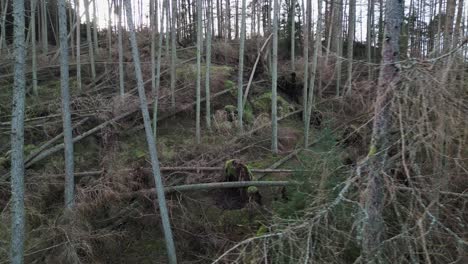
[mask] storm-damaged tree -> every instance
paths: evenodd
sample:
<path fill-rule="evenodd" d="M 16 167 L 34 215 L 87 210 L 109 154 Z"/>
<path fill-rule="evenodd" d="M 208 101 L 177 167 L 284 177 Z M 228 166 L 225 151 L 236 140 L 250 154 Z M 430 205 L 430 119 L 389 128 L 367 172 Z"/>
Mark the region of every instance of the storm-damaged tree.
<path fill-rule="evenodd" d="M 119 86 L 120 96 L 123 97 L 125 92 L 124 74 L 125 74 L 124 70 L 123 57 L 123 27 L 122 23 L 123 11 L 123 0 L 118 0 L 117 10 L 118 14 L 118 49 L 119 71 Z"/>
<path fill-rule="evenodd" d="M 24 129 L 25 107 L 25 90 L 26 86 L 25 73 L 26 48 L 25 37 L 25 20 L 24 16 L 25 12 L 24 4 L 24 0 L 13 0 L 14 31 L 14 58 L 15 62 L 14 67 L 13 104 L 12 115 L 11 138 L 11 210 L 12 214 L 11 245 L 11 257 L 10 262 L 13 264 L 22 264 L 24 256 L 25 217 L 24 200 Z"/>
<path fill-rule="evenodd" d="M 76 74 L 78 91 L 82 91 L 82 84 L 81 63 L 81 16 L 77 14 L 76 19 L 77 26 L 76 31 Z M 76 13 L 80 15 L 80 1 L 78 0 L 74 0 Z"/>
<path fill-rule="evenodd" d="M 375 102 L 374 117 L 370 148 L 368 155 L 368 169 L 369 173 L 365 201 L 365 209 L 366 217 L 364 222 L 362 246 L 364 254 L 364 262 L 369 263 L 377 263 L 379 258 L 379 250 L 384 232 L 384 225 L 382 217 L 384 202 L 385 183 L 384 179 L 387 154 L 386 152 L 388 133 L 391 123 L 391 103 L 393 95 L 393 91 L 397 88 L 399 81 L 400 69 L 398 64 L 399 54 L 399 45 L 400 33 L 403 17 L 403 0 L 386 0 L 384 38 L 382 56 L 381 69 L 378 82 L 377 95 Z"/>
<path fill-rule="evenodd" d="M 147 142 L 150 155 L 150 159 L 152 167 L 152 171 L 155 182 L 157 196 L 166 244 L 166 248 L 169 259 L 169 263 L 173 264 L 177 264 L 176 253 L 173 238 L 164 191 L 163 183 L 161 177 L 160 166 L 154 138 L 152 132 L 151 121 L 148 108 L 141 68 L 140 58 L 133 19 L 132 9 L 130 0 L 125 0 L 124 2 L 125 6 L 127 21 L 130 37 L 130 41 L 135 70 L 135 74 L 137 82 L 137 86 L 140 100 L 140 106 L 142 113 L 146 137 Z"/>
<path fill-rule="evenodd" d="M 69 66 L 68 43 L 66 4 L 66 0 L 59 0 L 57 3 L 58 7 L 60 50 L 60 61 L 61 91 L 61 96 L 63 127 L 65 159 L 65 208 L 71 208 L 74 206 L 74 163 L 73 144 L 72 125 L 70 107 L 69 76 Z"/>

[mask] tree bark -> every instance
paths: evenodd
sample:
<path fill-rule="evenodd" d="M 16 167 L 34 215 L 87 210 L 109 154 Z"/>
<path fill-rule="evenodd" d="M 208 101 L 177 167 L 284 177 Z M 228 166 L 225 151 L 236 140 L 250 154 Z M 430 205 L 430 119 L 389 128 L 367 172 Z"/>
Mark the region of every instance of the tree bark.
<path fill-rule="evenodd" d="M 25 215 L 24 202 L 24 129 L 25 107 L 25 98 L 26 82 L 25 78 L 26 54 L 26 48 L 24 28 L 25 28 L 25 13 L 24 0 L 13 0 L 14 34 L 14 57 L 15 61 L 14 68 L 14 75 L 13 104 L 12 115 L 11 138 L 11 209 L 12 220 L 11 221 L 11 258 L 10 260 L 12 264 L 22 264 L 24 260 Z"/>
<path fill-rule="evenodd" d="M 368 156 L 369 160 L 369 175 L 365 199 L 365 206 L 366 218 L 364 222 L 362 247 L 364 252 L 364 261 L 367 263 L 376 263 L 379 259 L 379 248 L 382 241 L 384 230 L 384 225 L 382 217 L 384 202 L 384 193 L 385 189 L 384 182 L 384 171 L 386 160 L 386 152 L 388 133 L 391 126 L 391 110 L 390 108 L 394 90 L 398 86 L 400 69 L 398 64 L 399 56 L 399 44 L 400 34 L 403 18 L 403 2 L 400 0 L 387 0 L 385 12 L 386 21 L 385 26 L 385 33 L 382 54 L 382 62 L 377 91 L 377 97 L 375 103 L 373 129 L 370 148 Z"/>
<path fill-rule="evenodd" d="M 210 98 L 211 94 L 210 87 L 211 63 L 211 29 L 210 31 L 212 21 L 211 18 L 212 0 L 207 0 L 207 10 L 206 17 L 207 21 L 206 38 L 206 62 L 205 91 L 206 103 L 205 116 L 207 128 L 211 131 L 211 102 Z M 228 24 L 230 28 L 230 23 L 228 18 Z M 230 30 L 228 30 L 228 35 L 230 34 Z"/>
<path fill-rule="evenodd" d="M 64 152 L 65 156 L 65 208 L 71 209 L 74 205 L 74 164 L 73 143 L 72 126 L 70 106 L 69 77 L 69 60 L 68 49 L 66 5 L 65 0 L 58 0 L 59 24 L 60 50 L 60 64 L 61 86 L 62 116 L 63 120 L 64 142 L 65 148 Z"/>
<path fill-rule="evenodd" d="M 197 49 L 196 53 L 197 61 L 197 68 L 196 91 L 196 143 L 199 144 L 201 143 L 201 104 L 200 100 L 201 96 L 201 52 L 203 46 L 202 33 L 202 4 L 201 0 L 197 0 L 196 5 L 197 3 Z"/>
<path fill-rule="evenodd" d="M 125 3 L 128 27 L 129 27 L 130 39 L 132 50 L 132 55 L 135 67 L 135 73 L 138 85 L 138 90 L 140 101 L 140 107 L 142 112 L 145 130 L 146 138 L 148 145 L 153 174 L 155 182 L 157 196 L 166 244 L 166 248 L 169 259 L 169 263 L 173 264 L 177 263 L 176 253 L 172 234 L 164 191 L 163 183 L 161 177 L 159 161 L 154 138 L 152 132 L 150 115 L 149 114 L 141 69 L 140 58 L 133 19 L 131 4 L 130 0 L 126 0 Z"/>
<path fill-rule="evenodd" d="M 246 30 L 246 0 L 242 0 L 242 11 L 240 40 L 239 57 L 238 81 L 237 103 L 238 117 L 238 125 L 239 133 L 243 133 L 243 79 L 244 57 L 244 50 Z"/>
<path fill-rule="evenodd" d="M 272 152 L 277 155 L 278 151 L 278 127 L 277 104 L 277 80 L 278 50 L 278 23 L 279 7 L 278 0 L 274 0 L 273 15 L 273 40 L 272 63 L 272 94 L 271 101 L 272 105 L 271 107 L 272 111 L 271 115 L 272 121 Z"/>

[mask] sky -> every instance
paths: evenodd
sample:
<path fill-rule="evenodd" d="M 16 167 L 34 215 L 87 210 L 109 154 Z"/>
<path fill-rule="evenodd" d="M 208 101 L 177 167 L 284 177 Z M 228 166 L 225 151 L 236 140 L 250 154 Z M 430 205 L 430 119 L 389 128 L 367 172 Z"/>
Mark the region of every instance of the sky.
<path fill-rule="evenodd" d="M 357 0 L 356 27 L 356 40 L 365 40 L 366 36 L 367 0 Z M 150 0 L 132 0 L 132 7 L 134 15 L 134 20 L 136 25 L 149 24 L 149 4 Z M 107 27 L 109 16 L 109 1 L 113 0 L 95 0 L 97 12 L 97 22 L 99 27 L 102 28 Z M 317 15 L 317 0 L 312 0 L 313 14 L 313 19 L 316 19 Z M 376 5 L 375 10 L 376 23 L 377 23 L 379 14 L 379 5 Z M 235 1 L 231 0 L 231 13 L 234 14 L 234 5 Z M 250 32 L 249 28 L 250 26 L 250 18 L 247 18 L 247 32 Z M 84 14 L 84 7 L 83 0 L 80 0 L 82 14 Z M 347 6 L 348 0 L 344 0 L 345 4 L 345 10 L 348 10 Z M 465 1 L 465 12 L 467 11 L 468 1 Z M 114 25 L 117 18 L 113 15 L 112 19 Z M 428 22 L 430 18 L 428 14 L 424 21 Z M 301 5 L 306 1 L 302 0 L 298 0 Z M 162 0 L 156 0 L 160 6 L 161 4 Z M 216 16 L 216 8 L 213 8 L 214 15 Z M 86 16 L 82 15 L 82 20 L 83 22 Z M 217 1 L 212 0 L 214 6 Z M 247 6 L 251 1 L 247 0 Z M 409 1 L 404 1 L 408 4 L 409 4 Z M 221 0 L 224 4 L 225 0 Z M 409 12 L 407 8 L 405 12 Z M 124 25 L 127 21 L 123 21 Z M 161 5 L 158 9 L 161 10 Z"/>

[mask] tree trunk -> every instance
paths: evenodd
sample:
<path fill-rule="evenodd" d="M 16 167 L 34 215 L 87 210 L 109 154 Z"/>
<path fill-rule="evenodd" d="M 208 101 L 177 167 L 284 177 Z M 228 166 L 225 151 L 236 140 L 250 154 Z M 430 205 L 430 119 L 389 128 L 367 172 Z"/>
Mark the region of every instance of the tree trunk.
<path fill-rule="evenodd" d="M 171 109 L 174 114 L 176 108 L 175 103 L 175 96 L 176 74 L 176 65 L 177 61 L 176 46 L 176 33 L 177 11 L 177 0 L 172 0 L 172 7 L 171 28 L 171 61 L 170 68 L 171 74 L 170 79 L 171 101 Z"/>
<path fill-rule="evenodd" d="M 399 44 L 400 32 L 403 19 L 403 2 L 400 0 L 387 0 L 385 12 L 386 21 L 385 26 L 385 34 L 382 53 L 382 60 L 377 93 L 377 97 L 375 103 L 373 129 L 370 148 L 368 156 L 369 160 L 369 179 L 366 192 L 365 203 L 366 218 L 364 224 L 362 245 L 364 253 L 364 262 L 369 263 L 373 263 L 378 262 L 380 256 L 379 249 L 384 230 L 384 225 L 382 217 L 384 202 L 384 193 L 385 189 L 384 182 L 384 171 L 386 160 L 386 152 L 388 133 L 391 126 L 391 111 L 390 107 L 394 91 L 399 81 L 399 74 L 400 70 L 398 65 L 399 55 Z"/>
<path fill-rule="evenodd" d="M 292 70 L 294 73 L 295 69 L 295 2 L 296 4 L 295 0 L 291 0 L 291 62 Z"/>
<path fill-rule="evenodd" d="M 31 29 L 32 58 L 32 75 L 33 89 L 33 93 L 36 97 L 38 94 L 38 88 L 37 67 L 37 60 L 36 39 L 36 18 L 37 0 L 32 0 L 30 1 L 31 9 Z"/>
<path fill-rule="evenodd" d="M 26 55 L 25 35 L 24 31 L 25 25 L 25 13 L 24 0 L 13 0 L 14 34 L 14 78 L 13 101 L 11 135 L 11 211 L 12 218 L 11 223 L 11 258 L 10 260 L 12 264 L 22 264 L 24 260 L 25 215 L 24 202 L 24 129 L 25 107 L 25 99 L 26 81 L 25 77 Z"/>
<path fill-rule="evenodd" d="M 206 116 L 205 116 L 207 127 L 211 131 L 211 103 L 210 96 L 211 98 L 210 83 L 211 60 L 211 29 L 210 31 L 212 21 L 211 18 L 212 0 L 207 0 L 207 10 L 206 17 L 207 21 L 206 38 L 206 67 L 205 88 L 206 108 L 205 112 Z M 228 24 L 230 28 L 230 19 L 228 19 Z M 230 30 L 228 30 L 228 37 L 230 34 Z"/>
<path fill-rule="evenodd" d="M 196 143 L 201 145 L 201 76 L 201 51 L 203 46 L 202 33 L 202 4 L 201 0 L 197 0 L 196 5 L 197 3 L 197 49 L 196 53 L 197 61 L 197 69 L 196 92 Z"/>
<path fill-rule="evenodd" d="M 90 63 L 91 69 L 91 73 L 93 82 L 94 82 L 96 78 L 95 61 L 93 45 L 91 27 L 91 23 L 89 11 L 89 0 L 84 0 L 85 10 L 86 22 L 87 38 L 89 54 Z"/>
<path fill-rule="evenodd" d="M 306 25 L 303 30 L 304 32 L 304 39 L 303 56 L 305 61 L 304 64 L 304 77 L 303 98 L 303 121 L 306 122 L 307 116 L 307 111 L 304 110 L 307 109 L 308 82 L 309 74 L 309 38 L 310 40 L 309 33 L 309 29 L 311 26 L 310 24 L 311 20 L 309 19 L 311 15 L 311 4 L 312 4 L 311 0 L 307 0 L 306 15 L 305 22 L 306 20 Z"/>
<path fill-rule="evenodd" d="M 47 54 L 48 52 L 48 26 L 47 5 L 47 1 L 42 1 L 42 5 L 41 6 L 42 10 L 41 14 L 42 13 L 41 27 L 42 29 L 41 33 L 42 37 L 42 46 L 43 54 Z"/>
<path fill-rule="evenodd" d="M 238 119 L 239 133 L 243 133 L 243 79 L 244 57 L 244 50 L 246 30 L 246 0 L 242 0 L 242 11 L 240 40 L 239 57 L 238 81 L 237 103 L 238 115 Z"/>
<path fill-rule="evenodd" d="M 309 87 L 307 103 L 307 109 L 304 109 L 307 111 L 306 116 L 304 134 L 304 144 L 306 149 L 309 145 L 309 133 L 311 116 L 313 107 L 314 93 L 315 83 L 317 72 L 318 54 L 322 47 L 321 37 L 322 27 L 322 0 L 318 0 L 317 29 L 317 36 L 315 40 L 315 44 L 313 56 L 312 61 L 311 76 L 309 82 Z"/>
<path fill-rule="evenodd" d="M 354 39 L 355 33 L 356 8 L 356 0 L 350 0 L 349 5 L 349 14 L 348 29 L 347 50 L 348 67 L 347 70 L 348 70 L 347 75 L 347 94 L 351 94 L 352 89 L 352 85 L 353 57 Z"/>
<path fill-rule="evenodd" d="M 277 80 L 278 50 L 278 23 L 279 7 L 278 0 L 274 0 L 273 15 L 273 41 L 272 64 L 272 94 L 271 101 L 272 105 L 271 107 L 272 111 L 271 115 L 272 121 L 272 152 L 277 155 L 278 151 L 278 128 L 277 105 Z"/>
<path fill-rule="evenodd" d="M 169 263 L 173 264 L 177 264 L 176 253 L 169 218 L 165 196 L 163 183 L 161 177 L 159 161 L 154 138 L 152 134 L 151 121 L 148 109 L 146 96 L 144 88 L 144 83 L 141 70 L 140 56 L 139 54 L 131 6 L 131 2 L 127 0 L 125 2 L 128 27 L 129 27 L 130 39 L 132 50 L 132 55 L 135 67 L 135 73 L 140 101 L 140 105 L 143 117 L 145 132 L 149 150 L 153 175 L 155 182 L 157 196 L 166 244 L 166 248 L 169 259 Z"/>
<path fill-rule="evenodd" d="M 368 4 L 367 25 L 367 35 L 366 40 L 367 50 L 366 48 L 367 56 L 367 62 L 369 63 L 368 72 L 369 80 L 372 80 L 373 76 L 372 71 L 373 69 L 371 65 L 372 61 L 372 41 L 373 25 L 372 20 L 373 22 L 374 5 L 374 1 L 376 0 L 368 0 Z"/>
<path fill-rule="evenodd" d="M 125 93 L 124 71 L 123 56 L 123 27 L 122 23 L 123 9 L 123 1 L 125 0 L 119 0 L 118 9 L 118 50 L 119 70 L 119 86 L 120 96 L 123 97 Z"/>
<path fill-rule="evenodd" d="M 77 25 L 76 32 L 76 69 L 77 87 L 79 92 L 83 91 L 82 90 L 82 85 L 81 64 L 81 17 L 80 15 L 76 15 L 76 21 Z M 76 14 L 80 14 L 80 1 L 78 0 L 74 0 L 75 6 Z"/>
<path fill-rule="evenodd" d="M 67 29 L 67 22 L 66 5 L 65 0 L 58 0 L 59 24 L 60 50 L 60 65 L 62 105 L 62 110 L 64 142 L 65 147 L 64 151 L 65 157 L 65 208 L 71 209 L 74 205 L 74 162 L 73 145 L 72 126 L 70 106 L 69 77 L 69 63 Z"/>

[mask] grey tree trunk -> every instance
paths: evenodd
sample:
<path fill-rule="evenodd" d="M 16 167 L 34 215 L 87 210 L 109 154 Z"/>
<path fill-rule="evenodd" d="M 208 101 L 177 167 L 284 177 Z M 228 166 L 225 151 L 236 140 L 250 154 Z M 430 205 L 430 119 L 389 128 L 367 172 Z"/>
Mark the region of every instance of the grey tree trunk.
<path fill-rule="evenodd" d="M 271 115 L 272 119 L 272 152 L 276 154 L 278 153 L 278 128 L 277 105 L 277 75 L 278 53 L 278 19 L 279 7 L 278 0 L 274 0 L 273 13 L 273 40 L 272 63 L 272 94 L 271 101 L 272 105 L 271 107 L 272 111 Z"/>
<path fill-rule="evenodd" d="M 372 60 L 372 42 L 373 22 L 372 24 L 373 19 L 374 5 L 374 0 L 368 0 L 368 4 L 367 25 L 367 30 L 366 45 L 367 61 L 369 64 L 368 70 L 369 80 L 371 80 L 373 76 L 372 75 L 372 68 L 371 64 Z"/>
<path fill-rule="evenodd" d="M 124 73 L 123 54 L 123 27 L 122 23 L 123 9 L 123 0 L 119 0 L 118 11 L 118 49 L 119 69 L 119 78 L 120 96 L 123 97 L 125 93 L 125 88 L 124 77 L 125 71 Z"/>
<path fill-rule="evenodd" d="M 89 0 L 84 0 L 85 10 L 86 22 L 87 38 L 87 42 L 88 46 L 90 63 L 91 69 L 92 80 L 94 81 L 96 78 L 95 61 L 93 45 L 91 27 L 91 23 L 89 11 Z"/>
<path fill-rule="evenodd" d="M 31 11 L 31 35 L 32 63 L 32 77 L 33 89 L 33 93 L 36 97 L 38 94 L 38 88 L 37 67 L 37 60 L 36 39 L 36 18 L 37 0 L 32 0 L 30 1 Z"/>
<path fill-rule="evenodd" d="M 199 144 L 201 143 L 201 86 L 201 51 L 203 47 L 202 32 L 202 4 L 201 0 L 197 0 L 196 5 L 197 3 L 197 49 L 196 53 L 197 61 L 197 69 L 196 92 L 196 143 Z"/>
<path fill-rule="evenodd" d="M 77 67 L 76 71 L 77 81 L 77 87 L 79 92 L 83 91 L 82 90 L 82 85 L 81 64 L 81 30 L 80 1 L 78 0 L 74 0 L 77 20 L 76 37 L 76 61 Z"/>
<path fill-rule="evenodd" d="M 354 41 L 355 31 L 356 9 L 356 0 L 350 0 L 349 5 L 349 17 L 348 28 L 347 49 L 347 57 L 348 61 L 347 76 L 347 83 L 346 94 L 350 94 L 352 90 L 352 82 L 353 60 L 353 55 Z"/>
<path fill-rule="evenodd" d="M 124 1 L 126 9 L 127 20 L 130 36 L 130 41 L 132 49 L 132 55 L 135 67 L 135 73 L 136 77 L 141 109 L 144 123 L 146 138 L 148 145 L 153 175 L 155 182 L 156 190 L 160 212 L 166 244 L 166 248 L 169 259 L 169 263 L 173 264 L 177 263 L 176 253 L 169 218 L 165 196 L 163 183 L 161 177 L 159 161 L 154 138 L 152 132 L 150 115 L 148 109 L 146 96 L 144 88 L 144 83 L 141 70 L 140 58 L 133 19 L 131 4 L 130 0 Z"/>
<path fill-rule="evenodd" d="M 164 27 L 164 11 L 166 7 L 167 9 L 168 3 L 169 5 L 168 0 L 163 0 L 163 1 L 161 9 L 160 28 L 158 36 L 158 45 L 156 65 L 156 74 L 155 95 L 153 109 L 153 135 L 156 142 L 157 132 L 158 107 L 159 94 L 160 88 L 161 63 L 162 47 L 162 42 Z M 157 9 L 157 1 L 156 3 L 156 11 Z"/>
<path fill-rule="evenodd" d="M 3 5 L 2 7 L 1 22 L 0 29 L 1 27 L 0 46 L 0 53 L 2 53 L 4 47 L 7 47 L 6 40 L 6 20 L 7 10 L 9 0 L 5 0 Z"/>
<path fill-rule="evenodd" d="M 307 106 L 308 85 L 309 71 L 309 28 L 311 27 L 310 22 L 311 20 L 309 19 L 311 15 L 311 4 L 312 4 L 311 0 L 307 0 L 306 15 L 305 22 L 306 20 L 306 25 L 303 30 L 304 38 L 303 56 L 305 61 L 304 68 L 304 77 L 303 98 L 303 114 L 302 112 L 304 122 L 306 122 L 307 113 L 306 109 L 308 109 Z"/>
<path fill-rule="evenodd" d="M 393 92 L 398 84 L 400 69 L 398 65 L 400 32 L 403 19 L 403 2 L 400 0 L 386 0 L 385 16 L 386 20 L 384 32 L 384 38 L 382 54 L 382 62 L 375 105 L 372 137 L 368 156 L 369 160 L 369 175 L 365 200 L 365 204 L 366 218 L 364 222 L 362 247 L 364 254 L 364 262 L 369 263 L 378 262 L 379 256 L 379 247 L 382 240 L 384 229 L 384 225 L 382 217 L 384 202 L 384 171 L 386 160 L 386 152 L 388 132 L 391 125 L 391 113 L 390 108 Z"/>
<path fill-rule="evenodd" d="M 342 74 L 342 43 L 343 39 L 342 35 L 343 27 L 342 23 L 343 17 L 343 0 L 339 0 L 336 4 L 336 19 L 335 23 L 336 23 L 334 35 L 336 50 L 336 95 L 337 97 L 341 94 L 340 93 Z"/>
<path fill-rule="evenodd" d="M 60 53 L 60 66 L 61 84 L 62 106 L 62 111 L 65 152 L 65 208 L 71 209 L 74 205 L 74 163 L 73 144 L 72 125 L 70 107 L 69 76 L 69 64 L 67 23 L 66 4 L 65 0 L 60 0 L 56 3 L 58 4 L 59 20 Z"/>
<path fill-rule="evenodd" d="M 244 51 L 246 32 L 246 0 L 242 0 L 241 28 L 240 39 L 239 55 L 238 84 L 237 102 L 238 118 L 238 125 L 239 133 L 242 133 L 243 129 L 243 79 L 244 57 Z"/>
<path fill-rule="evenodd" d="M 212 21 L 211 18 L 212 0 L 207 0 L 207 16 L 206 45 L 206 68 L 205 87 L 206 109 L 206 120 L 207 128 L 211 131 L 211 101 L 210 97 L 211 95 L 210 86 L 211 64 L 211 37 L 212 39 L 211 32 L 211 25 Z M 230 32 L 229 27 L 228 29 L 228 36 L 226 39 L 230 39 Z M 228 27 L 230 26 L 230 19 L 228 15 Z M 228 13 L 230 13 L 228 5 L 227 7 Z"/>
<path fill-rule="evenodd" d="M 315 40 L 315 44 L 313 56 L 312 61 L 312 67 L 310 72 L 311 76 L 309 80 L 309 87 L 307 103 L 307 113 L 305 122 L 304 135 L 304 146 L 306 149 L 309 145 L 309 135 L 310 123 L 313 106 L 315 82 L 317 73 L 318 54 L 322 47 L 321 37 L 322 33 L 322 0 L 318 0 L 317 21 L 317 36 Z"/>
<path fill-rule="evenodd" d="M 291 62 L 292 70 L 294 73 L 295 69 L 295 0 L 291 0 Z"/>
<path fill-rule="evenodd" d="M 48 19 L 47 12 L 47 1 L 42 1 L 41 10 L 42 8 L 41 17 L 41 25 L 42 31 L 41 29 L 42 41 L 42 46 L 43 54 L 47 54 L 48 52 L 48 29 L 47 24 Z"/>
<path fill-rule="evenodd" d="M 98 53 L 99 55 L 99 47 L 98 32 L 97 23 L 96 18 L 97 20 L 97 15 L 96 0 L 93 0 L 93 17 L 92 21 L 93 29 L 93 42 L 96 56 Z"/>
<path fill-rule="evenodd" d="M 11 258 L 10 260 L 12 264 L 22 264 L 24 256 L 25 218 L 24 199 L 24 129 L 25 107 L 25 98 L 26 82 L 25 78 L 26 54 L 26 47 L 24 31 L 25 25 L 25 16 L 24 0 L 13 0 L 13 6 L 14 28 L 14 80 L 12 117 L 11 138 L 11 212 L 12 216 L 11 229 Z"/>
<path fill-rule="evenodd" d="M 170 79 L 171 101 L 171 107 L 173 114 L 175 111 L 175 87 L 177 78 L 176 73 L 177 54 L 176 53 L 176 33 L 177 11 L 177 0 L 172 0 L 172 4 L 171 9 L 172 7 L 171 28 L 171 63 L 170 68 L 171 74 Z"/>

